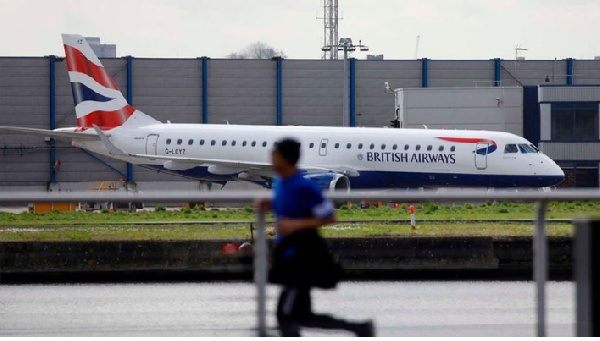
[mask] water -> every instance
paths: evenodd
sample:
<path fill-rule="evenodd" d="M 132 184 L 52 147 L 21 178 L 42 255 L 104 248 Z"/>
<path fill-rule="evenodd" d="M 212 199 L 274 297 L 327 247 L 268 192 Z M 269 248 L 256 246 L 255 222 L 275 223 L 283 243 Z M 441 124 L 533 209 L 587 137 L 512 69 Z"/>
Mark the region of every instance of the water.
<path fill-rule="evenodd" d="M 251 283 L 178 283 L 154 284 L 93 284 L 0 286 L 0 336 L 251 336 L 255 321 L 255 289 Z M 313 298 L 314 310 L 322 312 L 333 312 L 340 316 L 356 319 L 374 318 L 379 336 L 534 336 L 534 284 L 530 282 L 345 282 L 335 291 L 315 291 Z M 573 336 L 574 308 L 573 284 L 568 282 L 552 282 L 547 286 L 549 334 L 553 336 Z M 269 326 L 276 326 L 273 315 L 278 291 L 277 287 L 268 287 Z M 332 335 L 332 332 L 308 331 L 304 335 Z"/>

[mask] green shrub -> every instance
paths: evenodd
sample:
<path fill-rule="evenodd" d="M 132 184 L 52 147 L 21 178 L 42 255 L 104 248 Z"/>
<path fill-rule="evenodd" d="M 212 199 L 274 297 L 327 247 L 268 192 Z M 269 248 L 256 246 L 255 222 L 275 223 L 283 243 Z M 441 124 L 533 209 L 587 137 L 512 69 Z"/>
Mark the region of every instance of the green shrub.
<path fill-rule="evenodd" d="M 430 214 L 438 210 L 439 209 L 439 205 L 435 203 L 429 203 L 425 204 L 425 214 Z"/>
<path fill-rule="evenodd" d="M 101 211 L 101 213 L 105 214 L 110 212 L 109 211 L 109 210 L 105 208 L 104 207 Z"/>
<path fill-rule="evenodd" d="M 249 206 L 246 206 L 243 208 L 243 212 L 248 213 L 254 213 L 254 209 L 253 208 Z"/>
<path fill-rule="evenodd" d="M 162 205 L 157 205 L 154 207 L 154 211 L 157 212 L 165 212 L 166 210 L 166 208 Z"/>
<path fill-rule="evenodd" d="M 192 209 L 190 207 L 186 207 L 182 209 L 181 212 L 183 212 L 185 214 L 190 214 L 192 213 Z"/>
<path fill-rule="evenodd" d="M 509 210 L 507 208 L 503 207 L 499 209 L 498 212 L 499 213 L 504 214 L 508 214 L 509 212 Z"/>
<path fill-rule="evenodd" d="M 469 209 L 469 210 L 473 209 L 473 208 L 472 204 L 468 203 L 467 202 L 464 206 L 465 209 Z"/>

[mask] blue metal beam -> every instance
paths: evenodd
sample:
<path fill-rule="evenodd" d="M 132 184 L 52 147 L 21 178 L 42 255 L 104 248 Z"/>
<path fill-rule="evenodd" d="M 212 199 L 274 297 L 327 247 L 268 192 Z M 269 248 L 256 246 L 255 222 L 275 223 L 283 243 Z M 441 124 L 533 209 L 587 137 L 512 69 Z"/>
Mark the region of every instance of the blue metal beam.
<path fill-rule="evenodd" d="M 427 86 L 428 88 L 428 59 L 426 58 L 422 58 L 422 87 L 426 88 Z"/>
<path fill-rule="evenodd" d="M 202 123 L 208 123 L 208 60 L 209 58 L 205 56 L 201 57 L 202 71 Z"/>
<path fill-rule="evenodd" d="M 132 87 L 133 83 L 132 70 L 133 58 L 130 54 L 126 58 L 126 63 L 127 85 L 127 100 L 128 104 L 133 105 L 132 100 Z M 133 168 L 131 163 L 127 163 L 126 168 L 126 182 L 133 182 Z"/>
<path fill-rule="evenodd" d="M 349 120 L 349 124 L 352 128 L 356 126 L 356 88 L 356 81 L 355 77 L 356 71 L 356 58 L 349 58 L 350 66 L 350 74 L 349 97 L 349 116 L 350 114 Z"/>
<path fill-rule="evenodd" d="M 55 88 L 55 62 L 56 58 L 55 55 L 49 55 L 49 72 L 50 76 L 49 78 L 50 82 L 49 84 L 50 116 L 50 122 L 49 126 L 50 130 L 56 129 L 56 111 Z M 52 137 L 50 140 L 50 183 L 56 183 L 56 171 L 55 167 L 56 161 L 56 156 L 55 141 Z"/>
<path fill-rule="evenodd" d="M 573 59 L 571 58 L 567 58 L 566 61 L 566 84 L 570 86 L 571 85 L 573 85 Z"/>
<path fill-rule="evenodd" d="M 283 79 L 282 71 L 282 67 L 283 57 L 276 57 L 276 77 L 277 81 L 276 88 L 277 86 L 276 93 L 277 91 L 276 99 L 277 103 L 276 124 L 279 126 L 283 125 L 283 121 L 282 100 L 282 77 Z"/>
<path fill-rule="evenodd" d="M 494 86 L 497 87 L 501 86 L 501 59 L 499 58 L 495 58 L 494 61 Z"/>

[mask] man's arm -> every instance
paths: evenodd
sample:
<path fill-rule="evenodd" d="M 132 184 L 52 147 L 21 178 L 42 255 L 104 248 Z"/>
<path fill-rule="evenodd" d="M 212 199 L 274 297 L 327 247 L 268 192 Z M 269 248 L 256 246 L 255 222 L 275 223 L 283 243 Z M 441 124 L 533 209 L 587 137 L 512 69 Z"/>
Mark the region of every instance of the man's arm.
<path fill-rule="evenodd" d="M 305 199 L 314 203 L 311 206 L 312 217 L 303 219 L 279 219 L 277 230 L 280 235 L 285 236 L 300 230 L 311 229 L 316 229 L 322 226 L 332 223 L 336 221 L 335 211 L 332 202 L 324 198 L 319 190 L 315 189 L 311 189 Z"/>
<path fill-rule="evenodd" d="M 334 223 L 337 220 L 334 214 L 324 218 L 317 217 L 313 217 L 305 219 L 282 219 L 277 223 L 278 228 L 277 229 L 279 235 L 286 236 L 298 231 L 308 229 L 316 229 L 322 226 Z"/>

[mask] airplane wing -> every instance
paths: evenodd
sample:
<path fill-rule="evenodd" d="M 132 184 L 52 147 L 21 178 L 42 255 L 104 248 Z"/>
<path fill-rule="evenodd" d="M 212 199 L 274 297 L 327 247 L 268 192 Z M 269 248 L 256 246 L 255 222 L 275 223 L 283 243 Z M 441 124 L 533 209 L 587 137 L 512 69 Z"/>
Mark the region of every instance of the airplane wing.
<path fill-rule="evenodd" d="M 186 164 L 191 167 L 198 165 L 213 165 L 236 169 L 240 171 L 246 171 L 251 173 L 254 171 L 262 174 L 271 172 L 271 163 L 246 161 L 223 159 L 197 158 L 143 154 L 136 154 L 128 153 L 118 148 L 109 140 L 107 135 L 97 126 L 93 125 L 94 129 L 105 146 L 111 155 L 152 161 L 157 160 L 164 160 L 170 163 L 170 167 L 175 168 L 186 168 Z M 339 167 L 339 169 L 332 169 L 319 167 L 301 166 L 300 168 L 308 173 L 322 173 L 333 172 L 351 176 L 359 176 L 358 171 L 349 168 Z"/>
<path fill-rule="evenodd" d="M 55 138 L 69 141 L 74 138 L 79 139 L 94 140 L 98 140 L 100 139 L 98 135 L 86 133 L 68 132 L 62 132 L 50 130 L 42 129 L 20 127 L 6 126 L 0 126 L 0 132 L 14 132 L 21 133 L 32 134 Z"/>

